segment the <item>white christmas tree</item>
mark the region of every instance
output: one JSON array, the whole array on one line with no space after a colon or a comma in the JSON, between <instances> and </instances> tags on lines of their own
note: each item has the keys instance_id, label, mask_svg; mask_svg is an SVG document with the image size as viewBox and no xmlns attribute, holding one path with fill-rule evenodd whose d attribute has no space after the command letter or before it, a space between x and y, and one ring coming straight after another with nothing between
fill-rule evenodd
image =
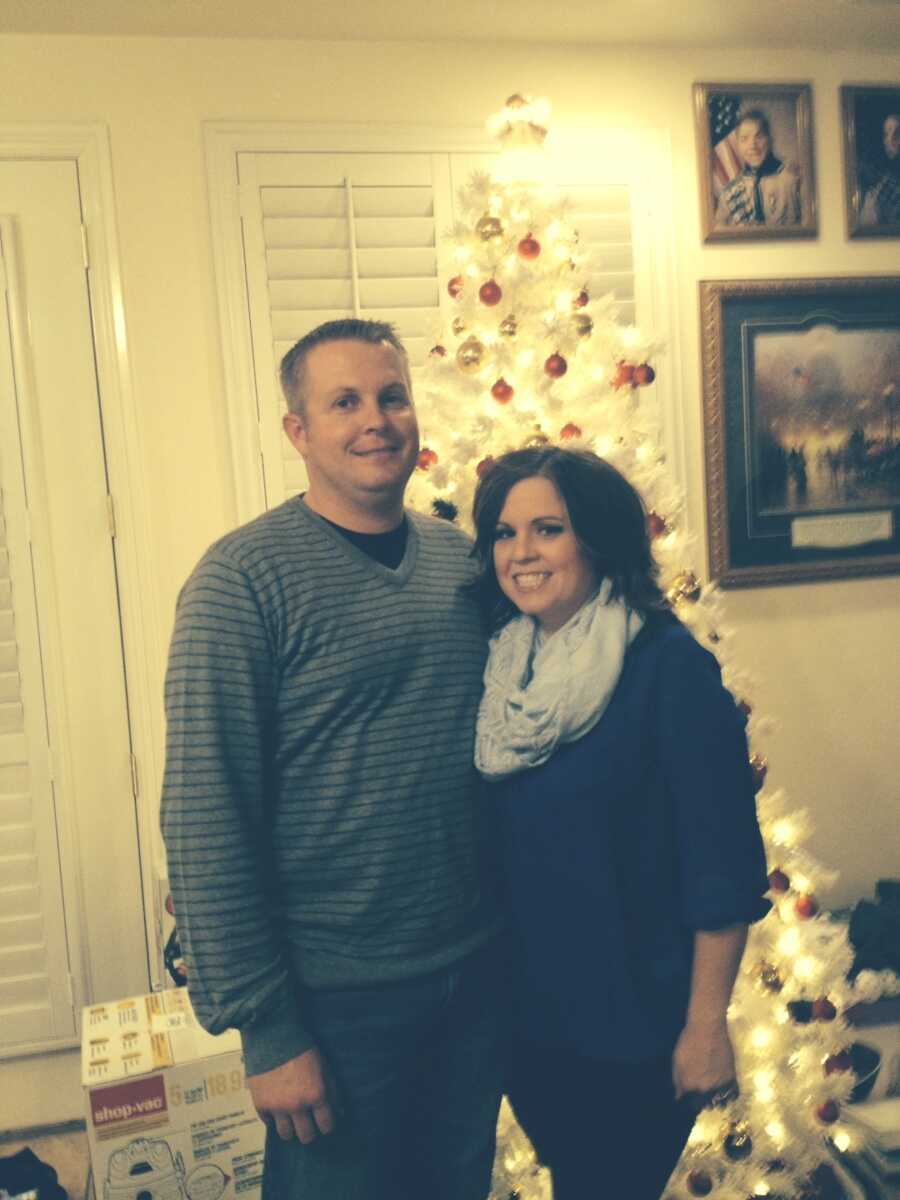
<instances>
[{"instance_id":1,"label":"white christmas tree","mask_svg":"<svg viewBox=\"0 0 900 1200\"><path fill-rule=\"evenodd\" d=\"M449 328L439 330L417 393L424 442L410 496L414 505L468 525L475 485L494 457L516 447L554 443L591 448L619 468L643 494L662 585L678 616L719 659L725 682L746 714L761 828L767 849L772 912L752 929L729 1015L740 1075L741 1097L726 1108L702 1111L665 1196L739 1200L759 1195L786 1200L817 1197L816 1171L828 1158L828 1140L846 1150L856 1137L841 1111L855 1082L848 1048L852 1038L843 1015L851 1005L897 989L895 977L864 971L852 986L845 977L853 959L845 927L822 914L817 896L835 878L803 848L812 828L807 811L793 809L783 790L770 790L762 747L773 725L752 707L752 678L738 665L721 595L714 585L702 586L689 566L691 547L684 529L682 495L666 462L660 409L652 386L661 347L636 328L616 323L614 297L588 295L586 264L563 200L536 182L549 114L547 103L514 96L489 124L500 143L505 180L476 173L460 196L461 220L450 233L457 270L446 286L453 303ZM501 1115L493 1194L497 1200L549 1198L550 1185L507 1106Z\"/></svg>"}]
</instances>

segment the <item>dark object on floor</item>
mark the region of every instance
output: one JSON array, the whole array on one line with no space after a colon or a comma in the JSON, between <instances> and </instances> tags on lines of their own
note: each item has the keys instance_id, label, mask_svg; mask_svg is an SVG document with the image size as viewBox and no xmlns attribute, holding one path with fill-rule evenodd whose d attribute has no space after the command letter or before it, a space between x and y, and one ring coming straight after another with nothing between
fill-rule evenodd
<instances>
[{"instance_id":1,"label":"dark object on floor","mask_svg":"<svg viewBox=\"0 0 900 1200\"><path fill-rule=\"evenodd\" d=\"M887 969L900 973L900 880L880 880L876 885L876 902L861 900L852 911L849 927L849 937L855 951L855 959L848 976L852 979L862 970L868 969L877 971Z\"/></svg>"},{"instance_id":2,"label":"dark object on floor","mask_svg":"<svg viewBox=\"0 0 900 1200\"><path fill-rule=\"evenodd\" d=\"M26 1147L13 1155L0 1159L0 1194L7 1194L11 1200L63 1200L68 1200L68 1193L59 1185L56 1171L48 1164L43 1162L31 1149Z\"/></svg>"},{"instance_id":3,"label":"dark object on floor","mask_svg":"<svg viewBox=\"0 0 900 1200\"><path fill-rule=\"evenodd\" d=\"M168 972L177 987L184 987L187 983L187 971L177 932L177 927L173 927L164 949L164 963Z\"/></svg>"}]
</instances>

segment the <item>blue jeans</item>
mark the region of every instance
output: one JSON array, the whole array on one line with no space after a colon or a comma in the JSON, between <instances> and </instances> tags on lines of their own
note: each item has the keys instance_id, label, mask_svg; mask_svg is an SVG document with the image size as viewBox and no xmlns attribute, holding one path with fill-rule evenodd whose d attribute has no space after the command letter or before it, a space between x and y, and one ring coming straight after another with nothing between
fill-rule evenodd
<instances>
[{"instance_id":1,"label":"blue jeans","mask_svg":"<svg viewBox=\"0 0 900 1200\"><path fill-rule=\"evenodd\" d=\"M501 1026L504 1006L505 961L497 939L459 963L426 977L376 986L308 991L303 997L304 1019L334 1072L343 1108L336 1131L308 1145L279 1139L270 1126L266 1146L263 1200L463 1200L484 1200L490 1189L497 1116L502 1090Z\"/></svg>"}]
</instances>

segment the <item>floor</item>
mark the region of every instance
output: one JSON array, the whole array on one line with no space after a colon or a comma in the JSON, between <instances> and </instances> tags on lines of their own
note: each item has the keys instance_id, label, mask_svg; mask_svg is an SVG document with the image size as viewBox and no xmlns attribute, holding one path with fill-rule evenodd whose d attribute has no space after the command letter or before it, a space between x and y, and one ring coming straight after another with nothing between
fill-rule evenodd
<instances>
[{"instance_id":1,"label":"floor","mask_svg":"<svg viewBox=\"0 0 900 1200\"><path fill-rule=\"evenodd\" d=\"M36 1131L32 1134L25 1132L21 1134L3 1135L0 1141L0 1157L8 1157L27 1145L43 1161L49 1164L56 1170L60 1184L67 1192L70 1200L85 1200L85 1185L88 1173L89 1159L87 1138L82 1121L73 1123L51 1131Z\"/></svg>"}]
</instances>

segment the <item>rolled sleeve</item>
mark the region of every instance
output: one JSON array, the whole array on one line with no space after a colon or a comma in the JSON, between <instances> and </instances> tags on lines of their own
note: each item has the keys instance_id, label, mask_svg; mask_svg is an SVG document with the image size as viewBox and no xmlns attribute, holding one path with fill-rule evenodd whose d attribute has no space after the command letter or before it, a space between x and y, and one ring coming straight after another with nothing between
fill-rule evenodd
<instances>
[{"instance_id":1,"label":"rolled sleeve","mask_svg":"<svg viewBox=\"0 0 900 1200\"><path fill-rule=\"evenodd\" d=\"M743 717L723 683L717 659L681 630L662 656L660 671L660 747L665 783L674 812L682 921L689 929L712 931L761 919L771 908L764 895L768 887L764 849L757 822L754 787Z\"/></svg>"}]
</instances>

